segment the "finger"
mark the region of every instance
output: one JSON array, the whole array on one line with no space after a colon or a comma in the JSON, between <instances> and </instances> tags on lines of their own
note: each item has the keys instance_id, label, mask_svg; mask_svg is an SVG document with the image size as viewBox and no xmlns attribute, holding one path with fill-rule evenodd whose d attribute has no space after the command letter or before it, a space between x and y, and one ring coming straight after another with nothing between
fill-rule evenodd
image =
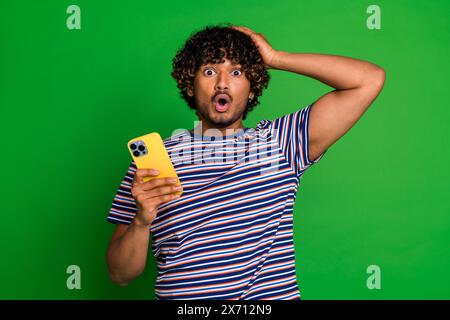
<instances>
[{"instance_id":1,"label":"finger","mask_svg":"<svg viewBox=\"0 0 450 320\"><path fill-rule=\"evenodd\" d=\"M166 177L168 178L155 178L149 181L143 183L139 186L142 190L146 191L149 190L165 185L174 185L178 183L178 181L176 178L170 177Z\"/></svg>"},{"instance_id":2,"label":"finger","mask_svg":"<svg viewBox=\"0 0 450 320\"><path fill-rule=\"evenodd\" d=\"M156 197L152 197L144 200L143 201L142 203L143 207L157 207L161 204L165 202L170 201L175 199L180 198L180 196L175 194L167 194L169 195L164 195Z\"/></svg>"},{"instance_id":3,"label":"finger","mask_svg":"<svg viewBox=\"0 0 450 320\"><path fill-rule=\"evenodd\" d=\"M158 201L159 198L167 195L172 196L176 195L177 193L181 191L180 186L176 187L177 186L166 186L154 189L153 189L149 191L143 192L137 195L135 199L140 203L142 203L145 201L152 199Z\"/></svg>"},{"instance_id":4,"label":"finger","mask_svg":"<svg viewBox=\"0 0 450 320\"><path fill-rule=\"evenodd\" d=\"M132 185L133 187L139 184L143 183L143 178L137 176L135 172L132 182Z\"/></svg>"},{"instance_id":5,"label":"finger","mask_svg":"<svg viewBox=\"0 0 450 320\"><path fill-rule=\"evenodd\" d=\"M257 41L259 40L258 37L261 37L261 34L258 33L247 28L238 29L238 31L240 31L249 36L253 41Z\"/></svg>"},{"instance_id":6,"label":"finger","mask_svg":"<svg viewBox=\"0 0 450 320\"><path fill-rule=\"evenodd\" d=\"M181 186L173 185L166 185L156 188L154 188L146 192L145 191L145 196L148 200L148 198L157 197L165 195L172 194L182 191L182 187Z\"/></svg>"},{"instance_id":7,"label":"finger","mask_svg":"<svg viewBox=\"0 0 450 320\"><path fill-rule=\"evenodd\" d=\"M252 33L250 32L252 31L247 28L240 26L233 26L230 28L236 29L234 30L240 31L247 34L250 33Z\"/></svg>"},{"instance_id":8,"label":"finger","mask_svg":"<svg viewBox=\"0 0 450 320\"><path fill-rule=\"evenodd\" d=\"M134 181L133 179L134 184L139 184L144 183L144 177L149 177L156 176L160 173L157 170L153 169L137 169L135 173Z\"/></svg>"},{"instance_id":9,"label":"finger","mask_svg":"<svg viewBox=\"0 0 450 320\"><path fill-rule=\"evenodd\" d=\"M243 26L239 26L239 30L240 29L245 32L251 33L255 33L254 31L248 28Z\"/></svg>"},{"instance_id":10,"label":"finger","mask_svg":"<svg viewBox=\"0 0 450 320\"><path fill-rule=\"evenodd\" d=\"M157 199L160 204L166 202L176 199L180 198L180 196L178 195L162 195L164 196L159 196Z\"/></svg>"},{"instance_id":11,"label":"finger","mask_svg":"<svg viewBox=\"0 0 450 320\"><path fill-rule=\"evenodd\" d=\"M133 196L135 199L139 195L145 194L144 199L150 198L156 196L155 193L149 193L149 191L152 191L157 188L163 186L182 186L179 183L178 179L174 178L154 178L152 180L138 184L133 185L132 192ZM173 192L177 192L181 190L178 189Z\"/></svg>"},{"instance_id":12,"label":"finger","mask_svg":"<svg viewBox=\"0 0 450 320\"><path fill-rule=\"evenodd\" d=\"M139 177L154 176L156 176L160 173L159 172L157 169L147 168L136 169L136 175Z\"/></svg>"}]
</instances>

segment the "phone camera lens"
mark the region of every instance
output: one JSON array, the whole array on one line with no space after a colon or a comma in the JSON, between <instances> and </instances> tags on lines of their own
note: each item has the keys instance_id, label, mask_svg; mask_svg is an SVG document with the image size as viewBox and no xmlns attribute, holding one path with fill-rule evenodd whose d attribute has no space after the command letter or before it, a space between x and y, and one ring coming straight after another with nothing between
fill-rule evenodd
<instances>
[{"instance_id":1,"label":"phone camera lens","mask_svg":"<svg viewBox=\"0 0 450 320\"><path fill-rule=\"evenodd\" d=\"M133 150L137 149L136 148L136 146L133 142L131 145L130 143L130 148Z\"/></svg>"},{"instance_id":2,"label":"phone camera lens","mask_svg":"<svg viewBox=\"0 0 450 320\"><path fill-rule=\"evenodd\" d=\"M145 147L142 145L141 145L137 148L141 151L145 150Z\"/></svg>"},{"instance_id":3,"label":"phone camera lens","mask_svg":"<svg viewBox=\"0 0 450 320\"><path fill-rule=\"evenodd\" d=\"M140 152L138 151L134 151L133 153L134 157L135 155L136 157L140 155Z\"/></svg>"}]
</instances>

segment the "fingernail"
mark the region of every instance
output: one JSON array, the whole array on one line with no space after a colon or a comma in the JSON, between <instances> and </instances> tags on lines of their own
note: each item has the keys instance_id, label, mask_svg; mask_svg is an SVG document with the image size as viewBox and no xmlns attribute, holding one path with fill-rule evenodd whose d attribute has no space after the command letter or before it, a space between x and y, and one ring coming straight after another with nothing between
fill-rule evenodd
<instances>
[{"instance_id":1,"label":"fingernail","mask_svg":"<svg viewBox=\"0 0 450 320\"><path fill-rule=\"evenodd\" d=\"M157 170L152 170L152 173L155 174L159 174L159 171Z\"/></svg>"}]
</instances>

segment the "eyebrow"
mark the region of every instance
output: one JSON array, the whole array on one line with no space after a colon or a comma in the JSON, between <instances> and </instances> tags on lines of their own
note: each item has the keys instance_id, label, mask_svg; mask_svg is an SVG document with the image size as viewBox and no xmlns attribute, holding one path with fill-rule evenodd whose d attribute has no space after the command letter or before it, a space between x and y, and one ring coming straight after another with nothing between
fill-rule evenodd
<instances>
[{"instance_id":1,"label":"eyebrow","mask_svg":"<svg viewBox=\"0 0 450 320\"><path fill-rule=\"evenodd\" d=\"M242 65L241 64L237 64L235 65L231 65L231 67L236 68L242 68ZM218 65L216 64L209 63L205 65L202 66L205 67L211 67L215 65Z\"/></svg>"}]
</instances>

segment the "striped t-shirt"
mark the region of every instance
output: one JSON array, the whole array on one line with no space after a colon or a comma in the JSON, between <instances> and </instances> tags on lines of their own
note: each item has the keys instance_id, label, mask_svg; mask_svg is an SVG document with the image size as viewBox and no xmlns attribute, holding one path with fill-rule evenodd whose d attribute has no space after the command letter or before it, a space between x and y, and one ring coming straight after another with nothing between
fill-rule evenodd
<instances>
[{"instance_id":1,"label":"striped t-shirt","mask_svg":"<svg viewBox=\"0 0 450 320\"><path fill-rule=\"evenodd\" d=\"M295 269L293 231L293 207L301 176L313 164L318 162L325 152L312 162L308 155L308 122L312 103L305 108L273 120L262 120L253 128L246 128L233 134L218 137L203 135L187 130L182 130L163 140L182 185L184 194L179 198L159 205L157 215L150 228L152 236L152 250L157 262L157 277L155 287L155 299L226 299L241 300L245 299L272 300L301 299ZM136 168L135 163L131 162L114 198L107 220L113 223L130 224L137 211L131 192L131 184Z\"/></svg>"}]
</instances>

